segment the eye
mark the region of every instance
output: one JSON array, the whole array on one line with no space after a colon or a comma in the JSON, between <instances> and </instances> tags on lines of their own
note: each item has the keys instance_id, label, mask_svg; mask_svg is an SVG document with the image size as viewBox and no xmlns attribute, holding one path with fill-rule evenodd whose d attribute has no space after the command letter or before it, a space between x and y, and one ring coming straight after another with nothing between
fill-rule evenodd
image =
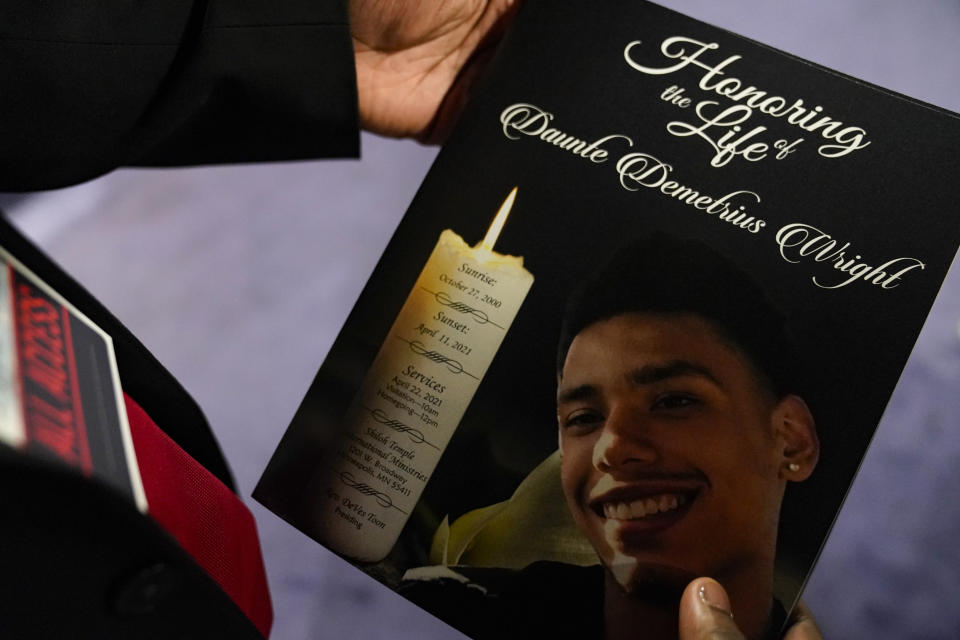
<instances>
[{"instance_id":1,"label":"eye","mask_svg":"<svg viewBox=\"0 0 960 640\"><path fill-rule=\"evenodd\" d=\"M697 407L703 404L702 400L696 395L686 392L667 392L656 397L651 407L652 411L674 411L688 409Z\"/></svg>"},{"instance_id":2,"label":"eye","mask_svg":"<svg viewBox=\"0 0 960 640\"><path fill-rule=\"evenodd\" d=\"M580 431L589 431L598 426L603 424L604 418L603 414L591 408L584 408L575 410L566 415L561 417L560 424L562 429L574 429Z\"/></svg>"}]
</instances>

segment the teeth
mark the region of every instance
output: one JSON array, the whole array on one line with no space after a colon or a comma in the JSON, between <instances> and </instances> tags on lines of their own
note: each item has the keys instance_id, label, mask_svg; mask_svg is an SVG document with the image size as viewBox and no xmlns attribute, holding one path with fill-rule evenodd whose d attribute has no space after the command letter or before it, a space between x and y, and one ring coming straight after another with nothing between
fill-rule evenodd
<instances>
[{"instance_id":1,"label":"teeth","mask_svg":"<svg viewBox=\"0 0 960 640\"><path fill-rule=\"evenodd\" d=\"M607 519L626 520L636 520L644 517L677 509L686 503L686 497L681 494L664 494L637 500L629 503L603 503L603 514Z\"/></svg>"}]
</instances>

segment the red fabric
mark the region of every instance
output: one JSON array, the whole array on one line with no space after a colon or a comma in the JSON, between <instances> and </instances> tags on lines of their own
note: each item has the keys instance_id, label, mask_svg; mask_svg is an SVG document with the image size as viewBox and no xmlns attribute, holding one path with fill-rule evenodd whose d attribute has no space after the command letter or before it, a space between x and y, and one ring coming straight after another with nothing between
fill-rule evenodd
<instances>
[{"instance_id":1,"label":"red fabric","mask_svg":"<svg viewBox=\"0 0 960 640\"><path fill-rule=\"evenodd\" d=\"M251 513L233 492L169 438L131 398L124 393L126 409L150 515L174 537L224 590L264 636L268 638L273 615L263 562L254 520Z\"/></svg>"}]
</instances>

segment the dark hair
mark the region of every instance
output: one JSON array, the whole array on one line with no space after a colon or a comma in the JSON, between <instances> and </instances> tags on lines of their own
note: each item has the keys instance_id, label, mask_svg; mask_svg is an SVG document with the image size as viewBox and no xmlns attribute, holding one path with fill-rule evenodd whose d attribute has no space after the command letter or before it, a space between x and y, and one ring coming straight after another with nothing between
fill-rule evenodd
<instances>
[{"instance_id":1,"label":"dark hair","mask_svg":"<svg viewBox=\"0 0 960 640\"><path fill-rule=\"evenodd\" d=\"M557 369L561 373L571 343L579 333L594 323L627 313L693 314L707 321L733 346L741 351L753 365L763 385L777 397L792 393L801 393L802 376L799 358L786 329L784 317L775 309L757 283L744 271L706 245L698 241L684 240L659 232L638 239L620 248L608 263L579 286L570 297L563 320L558 350Z\"/></svg>"}]
</instances>

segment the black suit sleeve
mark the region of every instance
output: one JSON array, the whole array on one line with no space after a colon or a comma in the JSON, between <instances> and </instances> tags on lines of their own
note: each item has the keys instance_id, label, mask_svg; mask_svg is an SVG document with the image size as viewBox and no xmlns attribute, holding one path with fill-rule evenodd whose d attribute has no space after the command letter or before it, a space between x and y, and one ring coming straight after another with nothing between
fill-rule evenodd
<instances>
[{"instance_id":1,"label":"black suit sleeve","mask_svg":"<svg viewBox=\"0 0 960 640\"><path fill-rule=\"evenodd\" d=\"M357 155L358 147L355 75L345 2L325 0L99 0L2 0L0 12L0 191L24 191L63 186L86 180L123 165L172 166L230 162L254 162Z\"/></svg>"}]
</instances>

